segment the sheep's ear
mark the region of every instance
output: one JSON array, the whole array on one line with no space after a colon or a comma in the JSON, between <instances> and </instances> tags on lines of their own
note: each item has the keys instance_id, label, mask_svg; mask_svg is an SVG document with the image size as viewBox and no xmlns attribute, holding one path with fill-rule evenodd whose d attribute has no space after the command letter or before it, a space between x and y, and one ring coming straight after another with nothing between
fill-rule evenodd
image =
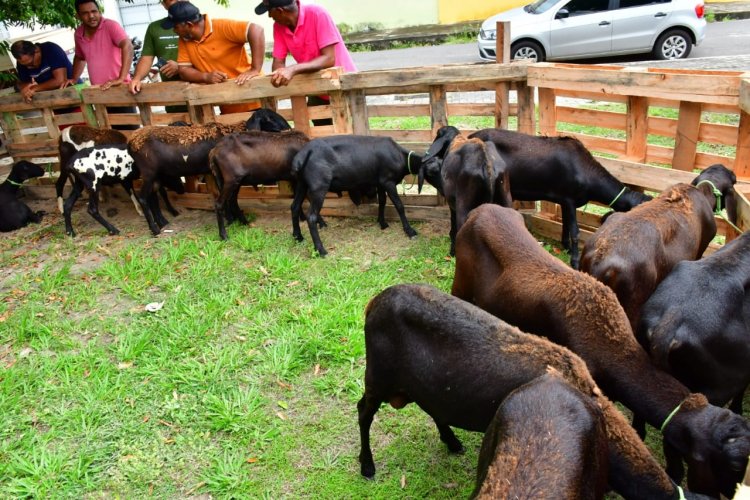
<instances>
[{"instance_id":1,"label":"sheep's ear","mask_svg":"<svg viewBox=\"0 0 750 500\"><path fill-rule=\"evenodd\" d=\"M424 183L425 173L425 165L424 161L422 161L418 172L418 194L421 194L421 191Z\"/></svg>"},{"instance_id":2,"label":"sheep's ear","mask_svg":"<svg viewBox=\"0 0 750 500\"><path fill-rule=\"evenodd\" d=\"M456 135L447 134L442 136L438 136L435 140L430 146L423 159L423 163L437 156L444 156L446 150L448 146L452 140Z\"/></svg>"}]
</instances>

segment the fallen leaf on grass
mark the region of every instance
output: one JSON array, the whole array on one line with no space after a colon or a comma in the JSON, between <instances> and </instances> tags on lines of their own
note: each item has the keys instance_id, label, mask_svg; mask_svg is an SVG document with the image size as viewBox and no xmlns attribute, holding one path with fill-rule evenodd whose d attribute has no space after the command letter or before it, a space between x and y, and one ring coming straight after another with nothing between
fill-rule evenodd
<instances>
[{"instance_id":1,"label":"fallen leaf on grass","mask_svg":"<svg viewBox=\"0 0 750 500\"><path fill-rule=\"evenodd\" d=\"M145 415L142 420L142 422L147 423L150 419L150 415Z\"/></svg>"},{"instance_id":2,"label":"fallen leaf on grass","mask_svg":"<svg viewBox=\"0 0 750 500\"><path fill-rule=\"evenodd\" d=\"M287 390L291 390L292 389L292 385L289 384L279 380L277 380L276 383L281 387Z\"/></svg>"},{"instance_id":3,"label":"fallen leaf on grass","mask_svg":"<svg viewBox=\"0 0 750 500\"><path fill-rule=\"evenodd\" d=\"M454 489L458 487L458 484L454 482L449 483L443 484L443 487L446 489Z\"/></svg>"},{"instance_id":4,"label":"fallen leaf on grass","mask_svg":"<svg viewBox=\"0 0 750 500\"><path fill-rule=\"evenodd\" d=\"M314 376L318 376L320 374L321 370L321 368L319 364L316 364L314 368Z\"/></svg>"},{"instance_id":5,"label":"fallen leaf on grass","mask_svg":"<svg viewBox=\"0 0 750 500\"><path fill-rule=\"evenodd\" d=\"M276 412L276 416L280 419L285 421L287 418L284 414L280 412Z\"/></svg>"},{"instance_id":6,"label":"fallen leaf on grass","mask_svg":"<svg viewBox=\"0 0 750 500\"><path fill-rule=\"evenodd\" d=\"M405 475L402 475L400 481L400 485L402 489L405 489L406 485L406 479Z\"/></svg>"},{"instance_id":7,"label":"fallen leaf on grass","mask_svg":"<svg viewBox=\"0 0 750 500\"><path fill-rule=\"evenodd\" d=\"M125 370L133 367L133 362L122 362L118 364L117 367L120 370Z\"/></svg>"},{"instance_id":8,"label":"fallen leaf on grass","mask_svg":"<svg viewBox=\"0 0 750 500\"><path fill-rule=\"evenodd\" d=\"M32 352L33 354L33 349L32 349L28 347L23 349L19 352L19 358L24 358L28 357Z\"/></svg>"},{"instance_id":9,"label":"fallen leaf on grass","mask_svg":"<svg viewBox=\"0 0 750 500\"><path fill-rule=\"evenodd\" d=\"M288 403L284 401L277 401L277 405L282 408L286 410L288 410Z\"/></svg>"},{"instance_id":10,"label":"fallen leaf on grass","mask_svg":"<svg viewBox=\"0 0 750 500\"><path fill-rule=\"evenodd\" d=\"M260 460L259 459L255 457L251 457L246 459L246 463L250 463L251 464L256 463Z\"/></svg>"}]
</instances>

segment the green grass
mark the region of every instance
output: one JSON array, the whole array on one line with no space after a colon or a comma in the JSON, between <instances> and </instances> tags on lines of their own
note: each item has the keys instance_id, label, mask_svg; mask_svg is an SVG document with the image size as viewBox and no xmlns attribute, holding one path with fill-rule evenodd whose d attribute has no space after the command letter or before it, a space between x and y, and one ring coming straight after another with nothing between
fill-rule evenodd
<instances>
[{"instance_id":1,"label":"green grass","mask_svg":"<svg viewBox=\"0 0 750 500\"><path fill-rule=\"evenodd\" d=\"M413 404L399 411L384 405L372 428L372 446L378 472L374 482L359 477L356 403L363 393L364 355L363 312L368 301L389 285L412 282L428 283L449 291L455 263L447 257L447 222L414 223L420 237L410 241L395 222L383 232L372 219L331 219L321 236L331 254L325 259L315 258L309 237L301 245L291 239L288 217L260 217L249 227L229 226L229 241L220 242L212 213L188 210L169 226L175 232L151 238L141 218L112 217L124 236L111 237L82 210L73 215L78 238L66 238L52 206L44 224L19 230L0 241L0 429L0 497L75 497L174 498L205 494L217 498L466 498L472 489L481 434L457 431L468 452L462 456L449 456L428 416ZM544 240L545 249L566 260L555 242ZM146 303L164 303L157 312L146 312ZM660 447L652 431L649 443L657 455ZM123 202L122 211L133 209Z\"/></svg>"},{"instance_id":2,"label":"green grass","mask_svg":"<svg viewBox=\"0 0 750 500\"><path fill-rule=\"evenodd\" d=\"M98 496L180 498L196 493L218 497L389 497L405 495L442 498L466 497L472 486L480 435L463 433L469 454L449 458L428 418L416 407L398 411L383 408L373 429L373 446L379 470L374 483L359 478L357 457L359 449L355 405L364 390L363 311L368 300L391 284L424 281L449 290L454 262L446 259L447 233L416 222L416 229L425 233L413 241L405 237L397 224L382 232L373 220L329 221L332 227L321 233L332 255L325 259L314 258L310 243L294 243L285 216L264 227L230 227L230 241L219 242L211 213L192 215L203 222L172 237L149 238L141 220L123 230L124 237L110 237L81 210L74 222L80 235L73 241L55 227L23 229L27 233L40 232L36 237L6 237L0 245L2 267L0 323L0 497L69 497ZM151 314L143 309L150 302L164 302L162 309Z\"/></svg>"}]
</instances>

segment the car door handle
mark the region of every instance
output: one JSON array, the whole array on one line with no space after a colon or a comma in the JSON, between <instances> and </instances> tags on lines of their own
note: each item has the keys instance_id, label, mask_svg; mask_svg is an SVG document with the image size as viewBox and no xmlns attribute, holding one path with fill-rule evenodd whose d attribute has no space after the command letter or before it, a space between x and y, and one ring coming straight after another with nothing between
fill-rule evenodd
<instances>
[{"instance_id":1,"label":"car door handle","mask_svg":"<svg viewBox=\"0 0 750 500\"><path fill-rule=\"evenodd\" d=\"M607 26L611 24L610 22L606 21L601 21L599 24L599 26Z\"/></svg>"},{"instance_id":2,"label":"car door handle","mask_svg":"<svg viewBox=\"0 0 750 500\"><path fill-rule=\"evenodd\" d=\"M661 12L657 12L654 17L659 18L668 16L667 15L667 13Z\"/></svg>"}]
</instances>

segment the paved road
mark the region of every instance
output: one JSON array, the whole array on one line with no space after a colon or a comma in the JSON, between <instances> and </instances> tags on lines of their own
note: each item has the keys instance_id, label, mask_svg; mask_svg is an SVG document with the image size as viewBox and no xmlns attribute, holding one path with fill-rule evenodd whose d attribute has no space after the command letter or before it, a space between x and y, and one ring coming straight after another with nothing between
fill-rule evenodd
<instances>
[{"instance_id":1,"label":"paved road","mask_svg":"<svg viewBox=\"0 0 750 500\"><path fill-rule=\"evenodd\" d=\"M633 56L581 61L577 62L640 65L692 69L709 69L750 71L750 20L739 20L712 23L708 24L704 43L695 48L688 59L673 61L648 61L648 55ZM352 54L355 62L359 70L370 70L434 65L454 63L471 63L480 62L476 42L467 44L446 45L368 52L357 52Z\"/></svg>"}]
</instances>

